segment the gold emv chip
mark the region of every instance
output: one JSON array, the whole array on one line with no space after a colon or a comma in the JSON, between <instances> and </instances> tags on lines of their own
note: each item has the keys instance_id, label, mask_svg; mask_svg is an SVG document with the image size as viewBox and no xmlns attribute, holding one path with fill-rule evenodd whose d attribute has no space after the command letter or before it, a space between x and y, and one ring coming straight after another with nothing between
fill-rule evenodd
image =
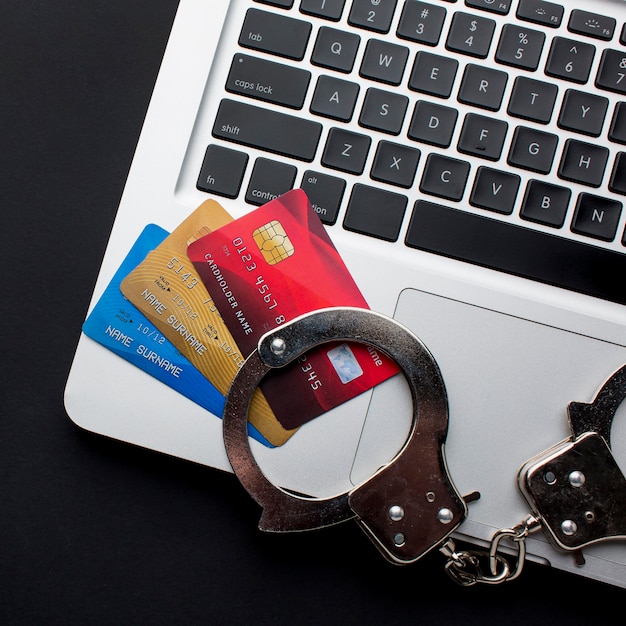
<instances>
[{"instance_id":1,"label":"gold emv chip","mask_svg":"<svg viewBox=\"0 0 626 626\"><path fill-rule=\"evenodd\" d=\"M266 261L270 265L274 265L284 260L294 254L295 249L279 220L274 220L255 230L252 234L254 240Z\"/></svg>"}]
</instances>

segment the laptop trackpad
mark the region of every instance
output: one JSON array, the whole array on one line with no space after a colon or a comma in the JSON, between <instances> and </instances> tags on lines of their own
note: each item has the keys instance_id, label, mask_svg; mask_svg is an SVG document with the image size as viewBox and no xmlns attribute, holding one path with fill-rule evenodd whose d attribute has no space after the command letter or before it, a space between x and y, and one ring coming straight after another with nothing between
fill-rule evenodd
<instances>
[{"instance_id":1,"label":"laptop trackpad","mask_svg":"<svg viewBox=\"0 0 626 626\"><path fill-rule=\"evenodd\" d=\"M626 347L616 344L413 289L407 289L400 295L394 317L414 332L432 353L442 372L449 399L449 427L445 454L452 479L463 494L476 490L481 491L481 500L470 507L470 518L501 527L520 521L528 509L517 491L516 480L518 469L526 460L570 435L566 409L571 400L590 402L609 375L626 362ZM406 439L412 418L412 404L404 377L398 376L375 388L351 472L352 483L359 484L395 455ZM617 421L612 433L614 455L623 469L626 465L626 424L615 437Z\"/></svg>"}]
</instances>

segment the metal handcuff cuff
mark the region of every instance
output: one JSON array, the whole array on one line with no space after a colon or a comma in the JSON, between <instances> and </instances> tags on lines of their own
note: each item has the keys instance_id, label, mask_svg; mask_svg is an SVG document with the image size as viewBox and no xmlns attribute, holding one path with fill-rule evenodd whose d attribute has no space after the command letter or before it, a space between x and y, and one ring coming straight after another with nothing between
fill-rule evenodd
<instances>
[{"instance_id":1,"label":"metal handcuff cuff","mask_svg":"<svg viewBox=\"0 0 626 626\"><path fill-rule=\"evenodd\" d=\"M338 306L305 314L264 335L236 375L227 396L223 418L223 434L227 454L236 477L262 508L259 529L271 532L299 531L320 528L354 518L387 559L396 564L410 564L437 547L447 559L445 569L457 583L467 586L478 582L495 584L516 578L521 573L526 553L525 540L529 534L542 528L554 547L573 552L580 563L582 547L606 539L626 538L626 481L610 450L610 429L616 410L626 396L626 364L607 381L591 404L573 402L567 407L573 436L527 462L519 471L518 484L532 511L523 522L514 527L496 532L487 550L457 550L451 535L467 517L467 504L480 497L477 492L461 497L448 473L444 450L448 427L448 405L446 388L436 361L424 344L409 330L391 318L365 309ZM360 342L381 350L397 363L407 379L413 402L413 419L408 437L396 456L367 480L347 493L328 498L308 498L277 487L266 478L253 456L248 437L247 412L254 390L272 369L284 367L314 347L334 341ZM501 543L506 540L513 545L514 564L503 555Z\"/></svg>"}]
</instances>

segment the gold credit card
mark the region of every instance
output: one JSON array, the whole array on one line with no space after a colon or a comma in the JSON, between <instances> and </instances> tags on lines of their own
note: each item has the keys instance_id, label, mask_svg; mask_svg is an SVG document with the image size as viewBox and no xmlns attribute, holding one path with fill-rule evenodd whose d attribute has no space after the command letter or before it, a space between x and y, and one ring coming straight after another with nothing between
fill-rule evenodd
<instances>
[{"instance_id":1,"label":"gold credit card","mask_svg":"<svg viewBox=\"0 0 626 626\"><path fill-rule=\"evenodd\" d=\"M248 354L242 354L220 315L214 302L187 255L187 247L194 241L232 221L232 217L215 200L207 200L188 217L121 282L120 288L125 297L147 317L167 338L222 394L226 395L234 377ZM262 393L257 388L250 405L249 420L273 446L281 446L298 430L284 428L277 419Z\"/></svg>"}]
</instances>

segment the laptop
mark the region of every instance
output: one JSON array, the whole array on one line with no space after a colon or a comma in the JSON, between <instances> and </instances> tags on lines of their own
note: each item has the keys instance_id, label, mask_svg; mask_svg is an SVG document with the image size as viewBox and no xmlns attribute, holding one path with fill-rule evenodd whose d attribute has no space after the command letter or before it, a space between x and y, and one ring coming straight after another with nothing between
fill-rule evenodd
<instances>
[{"instance_id":1,"label":"laptop","mask_svg":"<svg viewBox=\"0 0 626 626\"><path fill-rule=\"evenodd\" d=\"M591 402L608 377L626 362L626 15L624 0L419 0L181 0L93 295L91 311L144 227L151 222L171 231L206 199L216 199L235 219L293 188L303 188L372 310L393 317L416 334L437 360L447 388L450 418L445 454L452 479L461 493L481 492L455 537L484 547L496 531L520 523L530 511L517 486L517 471L529 459L570 436L566 407L570 401ZM88 431L230 472L218 417L82 334L67 382L64 401L71 420ZM272 448L252 440L253 453L266 476L275 484L319 498L347 492L396 455L409 433L413 411L406 381L399 375L304 425L284 445ZM540 531L528 540L528 559L590 578L626 588L626 543L613 541L584 548L585 566L578 566L570 553L559 552ZM623 472L626 467L626 408L619 407L611 432L612 451Z\"/></svg>"}]
</instances>

